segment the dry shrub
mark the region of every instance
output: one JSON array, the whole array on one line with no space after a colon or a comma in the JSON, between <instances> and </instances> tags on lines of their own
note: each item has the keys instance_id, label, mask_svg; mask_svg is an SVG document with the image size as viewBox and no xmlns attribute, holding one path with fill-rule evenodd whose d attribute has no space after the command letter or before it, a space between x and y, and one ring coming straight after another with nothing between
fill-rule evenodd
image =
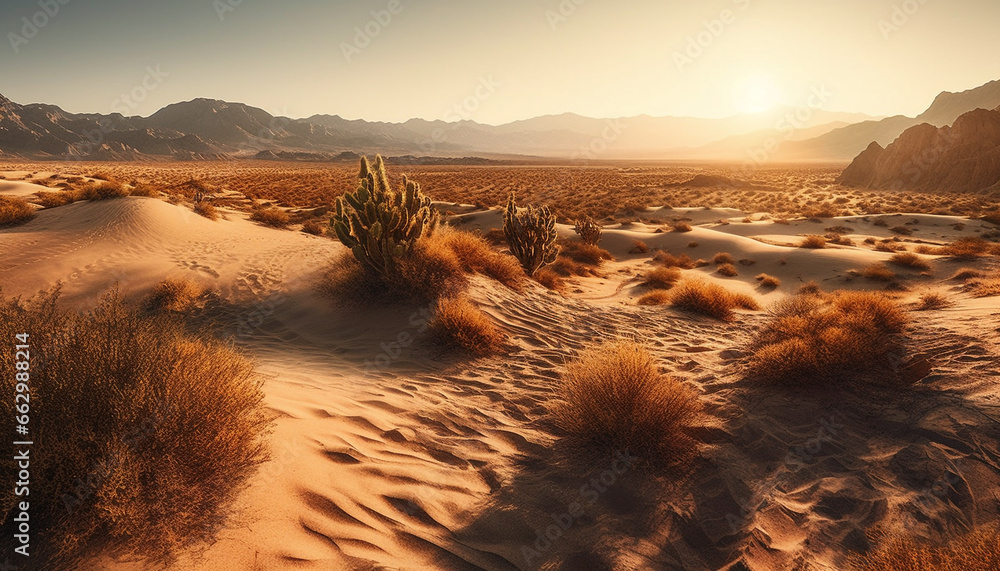
<instances>
[{"instance_id":1,"label":"dry shrub","mask_svg":"<svg viewBox=\"0 0 1000 571\"><path fill-rule=\"evenodd\" d=\"M498 252L482 237L468 232L456 230L448 226L439 228L431 235L423 240L432 248L436 246L447 249L454 253L466 271L483 274L513 289L518 289L525 283L526 275L518 260L512 256Z\"/></svg>"},{"instance_id":2,"label":"dry shrub","mask_svg":"<svg viewBox=\"0 0 1000 571\"><path fill-rule=\"evenodd\" d=\"M897 303L884 294L872 292L840 292L829 301L813 296L799 296L779 302L772 308L772 319L757 335L751 346L753 354L747 365L747 377L759 382L801 385L820 384L852 374L879 371L891 376L886 367L887 356L903 349L899 337L908 319Z\"/></svg>"},{"instance_id":3,"label":"dry shrub","mask_svg":"<svg viewBox=\"0 0 1000 571\"><path fill-rule=\"evenodd\" d=\"M35 202L44 208L53 208L73 203L80 200L81 192L73 190L65 190L61 191L52 191L54 192L41 191L37 193Z\"/></svg>"},{"instance_id":4,"label":"dry shrub","mask_svg":"<svg viewBox=\"0 0 1000 571\"><path fill-rule=\"evenodd\" d=\"M599 276L601 275L596 266L579 263L568 257L559 255L553 263L550 264L546 267L562 277L577 276L585 277L594 276Z\"/></svg>"},{"instance_id":5,"label":"dry shrub","mask_svg":"<svg viewBox=\"0 0 1000 571\"><path fill-rule=\"evenodd\" d=\"M642 285L654 289L665 290L669 289L681 279L681 271L676 268L670 267L657 267L647 272L644 277Z\"/></svg>"},{"instance_id":6,"label":"dry shrub","mask_svg":"<svg viewBox=\"0 0 1000 571\"><path fill-rule=\"evenodd\" d=\"M800 247L804 248L817 249L821 249L826 247L827 241L826 237L814 235L809 235L800 243Z\"/></svg>"},{"instance_id":7,"label":"dry shrub","mask_svg":"<svg viewBox=\"0 0 1000 571\"><path fill-rule=\"evenodd\" d=\"M712 263L716 265L727 264L735 264L736 262L735 258L731 254L723 252L719 252L712 257Z\"/></svg>"},{"instance_id":8,"label":"dry shrub","mask_svg":"<svg viewBox=\"0 0 1000 571\"><path fill-rule=\"evenodd\" d=\"M386 279L367 271L348 250L335 260L320 286L320 290L344 305L364 306L379 303L427 302L455 294L465 286L466 280L461 260L443 241L420 240L410 253L398 261L398 273L393 279Z\"/></svg>"},{"instance_id":9,"label":"dry shrub","mask_svg":"<svg viewBox=\"0 0 1000 571\"><path fill-rule=\"evenodd\" d=\"M735 277L739 275L737 270L733 264L722 264L717 267L717 274L727 277Z\"/></svg>"},{"instance_id":10,"label":"dry shrub","mask_svg":"<svg viewBox=\"0 0 1000 571\"><path fill-rule=\"evenodd\" d=\"M890 231L902 235L909 236L913 234L913 230L906 226L901 225L890 228Z\"/></svg>"},{"instance_id":11,"label":"dry shrub","mask_svg":"<svg viewBox=\"0 0 1000 571\"><path fill-rule=\"evenodd\" d=\"M141 182L133 184L129 192L129 196L148 197L152 198L154 197L158 197L160 193L159 189L149 184Z\"/></svg>"},{"instance_id":12,"label":"dry shrub","mask_svg":"<svg viewBox=\"0 0 1000 571\"><path fill-rule=\"evenodd\" d=\"M939 309L953 305L953 304L942 292L928 292L920 296L920 301L917 308L919 310L932 310Z\"/></svg>"},{"instance_id":13,"label":"dry shrub","mask_svg":"<svg viewBox=\"0 0 1000 571\"><path fill-rule=\"evenodd\" d=\"M203 295L204 290L192 281L187 279L167 279L156 285L143 304L146 310L151 311L183 312L189 309Z\"/></svg>"},{"instance_id":14,"label":"dry shrub","mask_svg":"<svg viewBox=\"0 0 1000 571\"><path fill-rule=\"evenodd\" d=\"M761 307L751 296L734 293L718 285L700 280L691 280L683 283L671 291L671 303L673 307L722 320L727 320L733 317L733 309L739 308L751 310L757 310Z\"/></svg>"},{"instance_id":15,"label":"dry shrub","mask_svg":"<svg viewBox=\"0 0 1000 571\"><path fill-rule=\"evenodd\" d=\"M987 241L978 237L965 237L940 248L937 253L943 255L948 255L960 260L972 260L988 254L991 249L991 244Z\"/></svg>"},{"instance_id":16,"label":"dry shrub","mask_svg":"<svg viewBox=\"0 0 1000 571\"><path fill-rule=\"evenodd\" d=\"M911 536L891 535L882 537L876 548L869 553L852 558L853 568L859 571L994 571L1000 568L1000 532L995 524L975 530L941 544L933 544L924 539Z\"/></svg>"},{"instance_id":17,"label":"dry shrub","mask_svg":"<svg viewBox=\"0 0 1000 571\"><path fill-rule=\"evenodd\" d=\"M561 292L565 291L566 287L565 283L561 276L548 268L543 268L533 275L534 280L544 287L552 291Z\"/></svg>"},{"instance_id":18,"label":"dry shrub","mask_svg":"<svg viewBox=\"0 0 1000 571\"><path fill-rule=\"evenodd\" d=\"M1000 278L981 278L971 280L967 283L965 289L974 297L978 298L1000 296Z\"/></svg>"},{"instance_id":19,"label":"dry shrub","mask_svg":"<svg viewBox=\"0 0 1000 571\"><path fill-rule=\"evenodd\" d=\"M270 420L262 405L261 382L250 361L232 347L205 335L191 334L178 318L165 314L141 314L114 292L105 295L94 310L69 314L58 307L58 290L28 301L0 301L0 337L10 340L27 332L33 366L30 372L31 408L31 544L32 569L75 569L81 557L100 550L115 556L165 562L180 551L211 540L225 522L224 510L266 456L264 437ZM0 401L5 411L15 411L15 352L0 352ZM7 469L1 494L4 520L11 521L19 498L14 495L16 472ZM5 458L12 458L17 450L8 438L0 449ZM15 545L12 535L5 535L0 545L9 554Z\"/></svg>"},{"instance_id":20,"label":"dry shrub","mask_svg":"<svg viewBox=\"0 0 1000 571\"><path fill-rule=\"evenodd\" d=\"M689 461L696 452L697 442L687 433L699 421L702 409L695 392L676 379L662 374L654 359L644 347L634 342L618 342L602 345L585 351L567 365L562 375L563 401L553 410L557 425L572 436L586 444L638 456L641 461L651 464L675 464Z\"/></svg>"},{"instance_id":21,"label":"dry shrub","mask_svg":"<svg viewBox=\"0 0 1000 571\"><path fill-rule=\"evenodd\" d=\"M664 251L659 251L653 258L653 262L666 267L674 267L684 269L692 269L697 267L698 263L685 254L681 254L680 256L674 256L668 252Z\"/></svg>"},{"instance_id":22,"label":"dry shrub","mask_svg":"<svg viewBox=\"0 0 1000 571\"><path fill-rule=\"evenodd\" d=\"M0 196L0 227L13 226L25 223L36 217L35 210L26 200L16 197L10 197Z\"/></svg>"},{"instance_id":23,"label":"dry shrub","mask_svg":"<svg viewBox=\"0 0 1000 571\"><path fill-rule=\"evenodd\" d=\"M658 289L657 290L653 290L641 296L636 302L640 305L652 306L665 305L671 301L671 294L668 290Z\"/></svg>"},{"instance_id":24,"label":"dry shrub","mask_svg":"<svg viewBox=\"0 0 1000 571\"><path fill-rule=\"evenodd\" d=\"M632 240L633 247L627 252L630 254L643 254L648 253L649 250L647 245L643 241L637 240Z\"/></svg>"},{"instance_id":25,"label":"dry shrub","mask_svg":"<svg viewBox=\"0 0 1000 571\"><path fill-rule=\"evenodd\" d=\"M699 243L695 241L693 241L688 243L688 248L695 248L699 246Z\"/></svg>"},{"instance_id":26,"label":"dry shrub","mask_svg":"<svg viewBox=\"0 0 1000 571\"><path fill-rule=\"evenodd\" d=\"M691 232L693 229L689 223L685 222L676 222L672 228L672 232L682 233Z\"/></svg>"},{"instance_id":27,"label":"dry shrub","mask_svg":"<svg viewBox=\"0 0 1000 571\"><path fill-rule=\"evenodd\" d=\"M589 244L582 242L569 242L564 244L559 255L565 256L580 264L585 264L597 267L601 266L606 261L614 261L614 256L606 250L598 246Z\"/></svg>"},{"instance_id":28,"label":"dry shrub","mask_svg":"<svg viewBox=\"0 0 1000 571\"><path fill-rule=\"evenodd\" d=\"M981 220L988 222L992 224L1000 226L1000 209L996 209L982 216Z\"/></svg>"},{"instance_id":29,"label":"dry shrub","mask_svg":"<svg viewBox=\"0 0 1000 571\"><path fill-rule=\"evenodd\" d=\"M761 288L774 289L778 288L781 284L781 280L778 278L765 273L763 273L756 276L756 279L759 283Z\"/></svg>"},{"instance_id":30,"label":"dry shrub","mask_svg":"<svg viewBox=\"0 0 1000 571\"><path fill-rule=\"evenodd\" d=\"M210 220L218 220L220 216L218 211L212 203L204 201L200 201L194 204L193 211L196 213Z\"/></svg>"},{"instance_id":31,"label":"dry shrub","mask_svg":"<svg viewBox=\"0 0 1000 571\"><path fill-rule=\"evenodd\" d=\"M325 235L327 226L317 220L308 220L303 223L302 232L316 236L321 236Z\"/></svg>"},{"instance_id":32,"label":"dry shrub","mask_svg":"<svg viewBox=\"0 0 1000 571\"><path fill-rule=\"evenodd\" d=\"M861 275L867 279L888 282L896 278L895 273L890 270L885 264L879 263L873 263L863 268L860 272Z\"/></svg>"},{"instance_id":33,"label":"dry shrub","mask_svg":"<svg viewBox=\"0 0 1000 571\"><path fill-rule=\"evenodd\" d=\"M972 279L985 277L985 275L982 271L972 268L960 268L949 280L960 281L968 281Z\"/></svg>"},{"instance_id":34,"label":"dry shrub","mask_svg":"<svg viewBox=\"0 0 1000 571\"><path fill-rule=\"evenodd\" d=\"M438 302L434 316L430 322L428 330L436 343L442 346L477 356L486 356L500 353L504 349L507 339L505 334L493 323L489 317L464 297L443 298Z\"/></svg>"},{"instance_id":35,"label":"dry shrub","mask_svg":"<svg viewBox=\"0 0 1000 571\"><path fill-rule=\"evenodd\" d=\"M290 222L290 217L287 212L275 207L254 209L251 214L250 219L266 226L277 228L285 228Z\"/></svg>"},{"instance_id":36,"label":"dry shrub","mask_svg":"<svg viewBox=\"0 0 1000 571\"><path fill-rule=\"evenodd\" d=\"M118 182L110 181L101 182L89 184L83 187L80 192L80 200L102 200L120 198L126 197L130 195L129 189L125 185Z\"/></svg>"},{"instance_id":37,"label":"dry shrub","mask_svg":"<svg viewBox=\"0 0 1000 571\"><path fill-rule=\"evenodd\" d=\"M901 251L905 251L906 246L891 239L881 240L876 246L874 250L882 252L893 253Z\"/></svg>"},{"instance_id":38,"label":"dry shrub","mask_svg":"<svg viewBox=\"0 0 1000 571\"><path fill-rule=\"evenodd\" d=\"M927 261L921 258L916 254L908 252L894 254L889 261L890 263L911 269L925 271L930 270L931 266Z\"/></svg>"}]
</instances>

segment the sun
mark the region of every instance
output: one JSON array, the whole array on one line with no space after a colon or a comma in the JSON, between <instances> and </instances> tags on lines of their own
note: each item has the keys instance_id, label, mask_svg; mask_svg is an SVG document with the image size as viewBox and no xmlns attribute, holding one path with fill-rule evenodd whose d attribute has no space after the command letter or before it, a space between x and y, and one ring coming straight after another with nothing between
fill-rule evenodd
<instances>
[{"instance_id":1,"label":"sun","mask_svg":"<svg viewBox=\"0 0 1000 571\"><path fill-rule=\"evenodd\" d=\"M777 84L772 80L763 76L756 76L745 79L734 85L733 90L733 107L740 113L760 113L771 109L779 103L781 95Z\"/></svg>"}]
</instances>

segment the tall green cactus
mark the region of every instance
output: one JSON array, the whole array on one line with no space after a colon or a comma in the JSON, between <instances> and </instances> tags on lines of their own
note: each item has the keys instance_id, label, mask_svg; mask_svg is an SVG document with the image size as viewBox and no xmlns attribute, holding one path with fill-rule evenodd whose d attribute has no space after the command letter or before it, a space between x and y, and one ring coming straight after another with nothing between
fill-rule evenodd
<instances>
[{"instance_id":1,"label":"tall green cactus","mask_svg":"<svg viewBox=\"0 0 1000 571\"><path fill-rule=\"evenodd\" d=\"M389 183L382 157L378 154L373 169L366 158L362 157L359 176L360 183L356 191L338 198L331 225L342 243L351 249L353 254L366 270L386 280L398 276L398 261L410 252L417 241L424 235L431 232L437 219L431 211L431 199L423 195L418 184L408 180L404 174L400 192L394 192Z\"/></svg>"},{"instance_id":2,"label":"tall green cactus","mask_svg":"<svg viewBox=\"0 0 1000 571\"><path fill-rule=\"evenodd\" d=\"M515 194L511 193L504 211L504 221L503 230L512 254L517 258L528 275L532 276L541 267L555 261L559 249L555 244L557 233L555 229L555 216L546 205L538 209L530 206L519 213L515 201Z\"/></svg>"}]
</instances>

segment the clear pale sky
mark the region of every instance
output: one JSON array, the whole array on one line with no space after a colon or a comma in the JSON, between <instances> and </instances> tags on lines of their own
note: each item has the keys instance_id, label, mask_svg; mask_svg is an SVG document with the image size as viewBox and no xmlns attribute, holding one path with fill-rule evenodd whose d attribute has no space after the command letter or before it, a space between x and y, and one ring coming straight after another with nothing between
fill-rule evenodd
<instances>
[{"instance_id":1,"label":"clear pale sky","mask_svg":"<svg viewBox=\"0 0 1000 571\"><path fill-rule=\"evenodd\" d=\"M568 111L598 118L643 114L718 117L763 109L776 103L805 104L810 88L821 86L833 93L827 109L882 115L921 113L940 90L960 91L1000 78L1000 1L979 0L560 0L543 0L368 0L348 1L292 0L41 0L60 5L56 16L44 16L38 0L4 0L0 5L0 93L20 103L54 103L71 112L109 112L122 109L121 95L135 91L141 100L127 102L129 114L148 115L166 104L202 97L244 102L278 115L301 117L322 113L382 121L465 118L492 124ZM348 60L343 50L365 26L379 33ZM701 54L680 66L677 57L701 32ZM398 11L385 26L373 24L372 11L385 11L391 4ZM45 23L30 40L24 32L24 17ZM891 24L895 5L897 29L880 26L880 20ZM159 79L147 78L147 67L162 72ZM728 23L710 24L729 9Z\"/></svg>"}]
</instances>

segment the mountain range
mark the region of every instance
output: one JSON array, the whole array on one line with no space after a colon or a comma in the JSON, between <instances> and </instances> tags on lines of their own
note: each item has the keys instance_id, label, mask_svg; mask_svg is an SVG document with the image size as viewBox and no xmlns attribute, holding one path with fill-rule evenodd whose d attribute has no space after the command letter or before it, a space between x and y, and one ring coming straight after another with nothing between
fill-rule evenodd
<instances>
[{"instance_id":1,"label":"mountain range","mask_svg":"<svg viewBox=\"0 0 1000 571\"><path fill-rule=\"evenodd\" d=\"M345 119L336 115L317 115L299 120L277 116L245 104L203 98L172 104L147 117L86 113L69 113L52 104L18 104L0 95L0 157L16 158L83 160L207 160L236 157L269 159L328 160L364 153L434 157L474 156L488 158L601 160L606 159L709 159L751 161L847 161L864 151L873 140L884 147L909 128L926 122L935 127L948 126L964 113L978 108L992 109L1000 105L1000 80L962 93L941 93L924 113L914 118L899 116L883 118L811 108L779 107L766 112L715 119L641 116L609 119L590 118L570 113L539 117L495 126L469 121L448 122L416 119L395 123Z\"/></svg>"}]
</instances>

